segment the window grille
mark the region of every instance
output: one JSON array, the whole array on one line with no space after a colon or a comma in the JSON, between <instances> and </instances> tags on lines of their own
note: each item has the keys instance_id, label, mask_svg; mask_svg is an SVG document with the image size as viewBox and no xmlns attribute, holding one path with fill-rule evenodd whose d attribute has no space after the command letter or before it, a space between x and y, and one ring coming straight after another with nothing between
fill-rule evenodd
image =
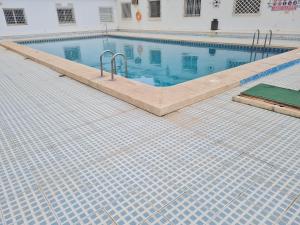
<instances>
[{"instance_id":1,"label":"window grille","mask_svg":"<svg viewBox=\"0 0 300 225\"><path fill-rule=\"evenodd\" d=\"M234 5L234 14L237 15L246 15L259 14L260 12L261 0L235 0Z\"/></svg>"},{"instance_id":2,"label":"window grille","mask_svg":"<svg viewBox=\"0 0 300 225\"><path fill-rule=\"evenodd\" d=\"M100 7L99 10L100 18L100 22L113 22L113 9L108 7Z\"/></svg>"},{"instance_id":3,"label":"window grille","mask_svg":"<svg viewBox=\"0 0 300 225\"><path fill-rule=\"evenodd\" d=\"M57 8L57 12L58 18L60 24L73 24L75 23L75 19L74 12L73 8Z\"/></svg>"},{"instance_id":4,"label":"window grille","mask_svg":"<svg viewBox=\"0 0 300 225\"><path fill-rule=\"evenodd\" d=\"M201 8L201 0L185 0L185 16L187 17L200 16Z\"/></svg>"},{"instance_id":5,"label":"window grille","mask_svg":"<svg viewBox=\"0 0 300 225\"><path fill-rule=\"evenodd\" d=\"M8 25L25 25L27 24L24 12L24 9L18 8L14 9L3 9L4 14L7 26Z\"/></svg>"},{"instance_id":6,"label":"window grille","mask_svg":"<svg viewBox=\"0 0 300 225\"><path fill-rule=\"evenodd\" d=\"M121 4L122 12L122 18L130 18L132 17L131 12L131 3L123 3Z\"/></svg>"},{"instance_id":7,"label":"window grille","mask_svg":"<svg viewBox=\"0 0 300 225\"><path fill-rule=\"evenodd\" d=\"M152 18L156 18L160 17L161 12L160 5L160 0L152 0L150 1L149 2L149 9L150 11L149 16Z\"/></svg>"}]
</instances>

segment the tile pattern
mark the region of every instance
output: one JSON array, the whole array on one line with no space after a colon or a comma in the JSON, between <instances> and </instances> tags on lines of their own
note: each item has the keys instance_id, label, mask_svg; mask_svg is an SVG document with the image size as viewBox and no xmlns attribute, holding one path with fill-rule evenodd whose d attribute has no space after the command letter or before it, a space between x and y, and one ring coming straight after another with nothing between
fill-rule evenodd
<instances>
[{"instance_id":1,"label":"tile pattern","mask_svg":"<svg viewBox=\"0 0 300 225\"><path fill-rule=\"evenodd\" d=\"M167 39L153 38L141 37L137 37L122 35L116 35L110 34L109 37L125 39L134 40L141 40L150 42L170 44L186 46L199 47L208 47L228 49L245 50L251 50L255 52L260 52L264 51L266 53L283 53L293 49L295 48L284 47L280 48L276 47L270 47L256 46L252 47L250 44L246 45L233 44L217 43L211 43L200 41L176 40ZM62 41L71 40L77 40L95 38L101 38L105 36L102 34L90 34L92 35L76 36L59 37L53 38L44 38L40 39L26 40L19 41L16 43L25 45L35 43L42 43Z\"/></svg>"},{"instance_id":2,"label":"tile pattern","mask_svg":"<svg viewBox=\"0 0 300 225\"><path fill-rule=\"evenodd\" d=\"M263 77L268 76L275 73L300 63L300 59L295 59L297 60L290 61L286 63L278 65L278 66L272 68L260 73L254 75L245 79L240 81L240 84L243 85L249 82L256 81L254 80L261 79Z\"/></svg>"},{"instance_id":3,"label":"tile pattern","mask_svg":"<svg viewBox=\"0 0 300 225\"><path fill-rule=\"evenodd\" d=\"M0 224L104 224L121 225L150 224L160 225L195 224L300 224L300 124L298 119L237 103L231 101L231 97L261 81L300 90L299 64L276 73L276 75L263 78L178 111L161 118L147 113L119 100L83 85L20 56L0 48Z\"/></svg>"},{"instance_id":4,"label":"tile pattern","mask_svg":"<svg viewBox=\"0 0 300 225\"><path fill-rule=\"evenodd\" d=\"M253 33L223 33L219 32L213 33L209 32L209 33L189 32L180 32L180 33L172 31L149 31L143 30L143 33L150 34L158 34L177 35L187 36L208 37L212 38L214 37L233 38L244 39L248 39L252 40L253 36ZM272 39L273 40L285 40L296 41L300 41L300 35L298 34L278 34L274 33ZM118 30L121 32L125 32L138 33L137 31L122 29Z\"/></svg>"}]
</instances>

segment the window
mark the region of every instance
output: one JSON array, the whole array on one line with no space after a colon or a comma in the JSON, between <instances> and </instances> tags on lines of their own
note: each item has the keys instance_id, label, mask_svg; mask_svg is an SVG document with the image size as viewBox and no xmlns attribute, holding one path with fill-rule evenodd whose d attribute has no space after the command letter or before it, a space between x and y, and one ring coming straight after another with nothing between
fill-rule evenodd
<instances>
[{"instance_id":1,"label":"window","mask_svg":"<svg viewBox=\"0 0 300 225\"><path fill-rule=\"evenodd\" d=\"M57 12L59 23L60 24L74 24L75 22L74 12L73 8L57 8Z\"/></svg>"},{"instance_id":2,"label":"window","mask_svg":"<svg viewBox=\"0 0 300 225\"><path fill-rule=\"evenodd\" d=\"M7 25L25 25L27 24L24 12L24 9L18 8L14 9L3 9L4 14Z\"/></svg>"},{"instance_id":3,"label":"window","mask_svg":"<svg viewBox=\"0 0 300 225\"><path fill-rule=\"evenodd\" d=\"M149 3L149 17L152 18L159 18L161 13L160 10L160 0L150 0Z\"/></svg>"},{"instance_id":4,"label":"window","mask_svg":"<svg viewBox=\"0 0 300 225\"><path fill-rule=\"evenodd\" d=\"M259 14L260 10L261 2L261 0L235 0L234 5L234 14L237 15L244 15Z\"/></svg>"},{"instance_id":5,"label":"window","mask_svg":"<svg viewBox=\"0 0 300 225\"><path fill-rule=\"evenodd\" d=\"M131 3L123 3L121 4L122 12L122 18L130 18L132 17L131 12Z\"/></svg>"},{"instance_id":6,"label":"window","mask_svg":"<svg viewBox=\"0 0 300 225\"><path fill-rule=\"evenodd\" d=\"M100 18L100 22L113 22L113 12L112 8L106 7L100 7L99 10Z\"/></svg>"},{"instance_id":7,"label":"window","mask_svg":"<svg viewBox=\"0 0 300 225\"><path fill-rule=\"evenodd\" d=\"M184 5L185 11L185 16L187 17L200 16L201 8L201 0L185 0L185 7Z\"/></svg>"}]
</instances>

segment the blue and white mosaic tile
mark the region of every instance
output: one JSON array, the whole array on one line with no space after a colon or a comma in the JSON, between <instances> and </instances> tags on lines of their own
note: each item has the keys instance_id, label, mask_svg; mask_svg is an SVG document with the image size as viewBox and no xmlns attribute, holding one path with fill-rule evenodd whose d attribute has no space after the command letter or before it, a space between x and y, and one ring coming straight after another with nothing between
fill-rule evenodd
<instances>
[{"instance_id":1,"label":"blue and white mosaic tile","mask_svg":"<svg viewBox=\"0 0 300 225\"><path fill-rule=\"evenodd\" d=\"M0 224L99 224L123 225L228 224L300 224L300 158L299 147L300 125L298 119L230 101L232 97L257 82L248 83L242 86L160 118L138 109L121 101L69 79L11 52L0 49ZM275 76L263 76L260 81L300 90L299 64L285 70L274 70Z\"/></svg>"}]
</instances>

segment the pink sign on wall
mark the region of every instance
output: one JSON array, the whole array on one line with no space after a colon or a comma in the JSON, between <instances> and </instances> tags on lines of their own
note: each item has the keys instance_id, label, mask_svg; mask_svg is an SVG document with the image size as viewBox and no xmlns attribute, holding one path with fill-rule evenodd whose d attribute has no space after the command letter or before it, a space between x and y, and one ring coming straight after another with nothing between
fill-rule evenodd
<instances>
[{"instance_id":1,"label":"pink sign on wall","mask_svg":"<svg viewBox=\"0 0 300 225\"><path fill-rule=\"evenodd\" d=\"M269 5L270 8L271 6L272 11L291 11L296 10L299 6L300 8L300 0L270 0Z\"/></svg>"}]
</instances>

